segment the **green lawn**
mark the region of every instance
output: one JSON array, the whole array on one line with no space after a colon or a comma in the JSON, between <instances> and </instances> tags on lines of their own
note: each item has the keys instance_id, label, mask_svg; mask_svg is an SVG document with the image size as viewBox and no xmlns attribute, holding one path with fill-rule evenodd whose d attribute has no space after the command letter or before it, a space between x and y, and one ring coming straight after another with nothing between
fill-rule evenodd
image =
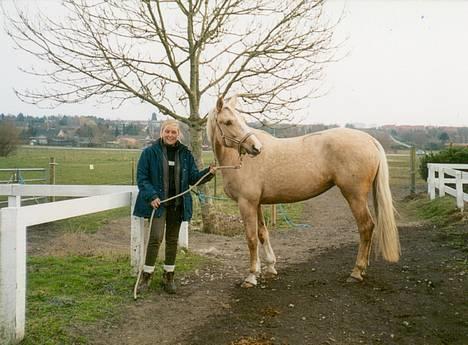
<instances>
[{"instance_id":1,"label":"green lawn","mask_svg":"<svg viewBox=\"0 0 468 345\"><path fill-rule=\"evenodd\" d=\"M56 184L131 184L134 170L140 154L139 150L72 149L31 147L23 146L14 155L0 160L0 168L44 168L48 170L50 157L54 157L57 164L56 169ZM409 193L410 188L409 165L409 151L403 151L395 155L388 155L390 170L391 183L393 187L398 188L398 193ZM218 212L230 215L240 215L236 203L227 198L223 191L222 175L218 172L216 179L207 184L208 190L207 198L212 198ZM65 221L67 228L83 229L87 231L95 231L106 219L125 216L130 212L127 208L115 211L104 212L98 215L85 216ZM302 203L285 205L278 211L277 228L290 228L289 222L296 223L300 222L302 209ZM425 182L416 174L416 192L425 192ZM203 154L204 167L213 161L213 154L211 151ZM195 201L194 223L200 222L199 203ZM42 173L29 172L24 174L23 178L37 178L44 177ZM268 222L270 216L270 208L266 206L264 214ZM9 179L9 174L4 173L0 176L0 180ZM216 192L213 190L216 184ZM93 169L89 169L92 164ZM1 200L6 200L4 196Z\"/></svg>"},{"instance_id":2,"label":"green lawn","mask_svg":"<svg viewBox=\"0 0 468 345\"><path fill-rule=\"evenodd\" d=\"M29 257L27 265L28 277L26 324L26 336L21 345L68 345L89 344L87 338L79 332L74 331L105 319L105 320L120 319L120 310L125 304L133 303L132 291L135 278L131 276L129 257L85 257L69 256L67 257ZM182 252L178 256L178 272L185 272L194 270L205 262L206 258ZM158 263L151 290L160 290L161 264Z\"/></svg>"},{"instance_id":3,"label":"green lawn","mask_svg":"<svg viewBox=\"0 0 468 345\"><path fill-rule=\"evenodd\" d=\"M16 154L0 159L0 168L44 168L49 170L49 161L51 157L55 158L56 166L56 184L84 184L88 185L97 184L114 184L121 185L132 184L132 164L137 161L141 151L133 150L103 150L47 148L20 147ZM23 177L28 178L37 177L38 173L29 173L25 172ZM9 174L3 173L1 181ZM89 168L92 164L93 169Z\"/></svg>"}]
</instances>

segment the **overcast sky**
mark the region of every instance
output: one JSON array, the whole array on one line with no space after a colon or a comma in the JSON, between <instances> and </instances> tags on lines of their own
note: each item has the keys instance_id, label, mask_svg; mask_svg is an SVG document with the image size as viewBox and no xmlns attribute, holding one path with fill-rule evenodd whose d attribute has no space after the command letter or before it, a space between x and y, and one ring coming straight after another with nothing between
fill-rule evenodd
<instances>
[{"instance_id":1,"label":"overcast sky","mask_svg":"<svg viewBox=\"0 0 468 345\"><path fill-rule=\"evenodd\" d=\"M314 100L304 122L309 123L343 124L348 123L381 124L407 124L468 126L468 1L443 0L435 1L388 0L384 1L332 0L327 6L326 15L336 19L344 10L344 15L337 32L337 39L349 38L339 52L347 57L327 67L322 91L328 91L320 98ZM79 115L93 115L115 119L148 119L155 108L139 103L129 104L117 111L91 103L61 106L55 109L42 109L20 102L13 93L13 88L21 89L30 86L40 86L34 78L19 71L17 66L35 64L31 59L12 49L12 44L0 29L0 44L2 48L0 68L0 113L22 113L39 116L54 114ZM49 5L57 0L37 0ZM14 0L0 0L3 4Z\"/></svg>"}]
</instances>

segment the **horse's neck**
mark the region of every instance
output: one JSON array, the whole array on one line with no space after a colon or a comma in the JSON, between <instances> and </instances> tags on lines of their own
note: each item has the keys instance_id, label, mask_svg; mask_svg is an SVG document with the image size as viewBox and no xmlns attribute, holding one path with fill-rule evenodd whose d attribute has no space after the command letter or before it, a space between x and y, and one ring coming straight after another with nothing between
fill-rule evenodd
<instances>
[{"instance_id":1,"label":"horse's neck","mask_svg":"<svg viewBox=\"0 0 468 345\"><path fill-rule=\"evenodd\" d=\"M234 149L230 148L226 148L219 140L216 140L214 144L214 152L217 160L220 166L234 165L238 165L239 163L239 158L238 151Z\"/></svg>"}]
</instances>

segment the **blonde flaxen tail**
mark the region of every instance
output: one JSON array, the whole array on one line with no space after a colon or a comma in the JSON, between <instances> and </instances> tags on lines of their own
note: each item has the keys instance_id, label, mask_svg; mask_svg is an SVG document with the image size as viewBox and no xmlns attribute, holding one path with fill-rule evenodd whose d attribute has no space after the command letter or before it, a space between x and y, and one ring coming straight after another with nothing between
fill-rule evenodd
<instances>
[{"instance_id":1,"label":"blonde flaxen tail","mask_svg":"<svg viewBox=\"0 0 468 345\"><path fill-rule=\"evenodd\" d=\"M398 229L396 225L395 216L395 211L393 205L392 197L389 184L389 176L388 165L384 150L380 144L376 142L377 147L379 148L380 159L378 171L374 181L374 205L376 213L376 225L374 230L373 243L375 247L375 253L379 254L380 253L385 260L391 262L398 262L401 253Z\"/></svg>"}]
</instances>

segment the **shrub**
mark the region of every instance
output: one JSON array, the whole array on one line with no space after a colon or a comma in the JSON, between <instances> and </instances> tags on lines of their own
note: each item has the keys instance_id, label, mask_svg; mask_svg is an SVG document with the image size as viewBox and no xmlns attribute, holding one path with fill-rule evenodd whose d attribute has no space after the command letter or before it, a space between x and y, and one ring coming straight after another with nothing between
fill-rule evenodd
<instances>
[{"instance_id":1,"label":"shrub","mask_svg":"<svg viewBox=\"0 0 468 345\"><path fill-rule=\"evenodd\" d=\"M18 131L15 126L12 122L2 121L0 124L0 157L6 157L12 153L16 150L19 143L19 135Z\"/></svg>"},{"instance_id":2,"label":"shrub","mask_svg":"<svg viewBox=\"0 0 468 345\"><path fill-rule=\"evenodd\" d=\"M421 158L419 168L420 176L427 181L428 173L427 163L435 163L458 164L468 164L468 148L464 147L451 147L441 151L437 153L430 153Z\"/></svg>"}]
</instances>

